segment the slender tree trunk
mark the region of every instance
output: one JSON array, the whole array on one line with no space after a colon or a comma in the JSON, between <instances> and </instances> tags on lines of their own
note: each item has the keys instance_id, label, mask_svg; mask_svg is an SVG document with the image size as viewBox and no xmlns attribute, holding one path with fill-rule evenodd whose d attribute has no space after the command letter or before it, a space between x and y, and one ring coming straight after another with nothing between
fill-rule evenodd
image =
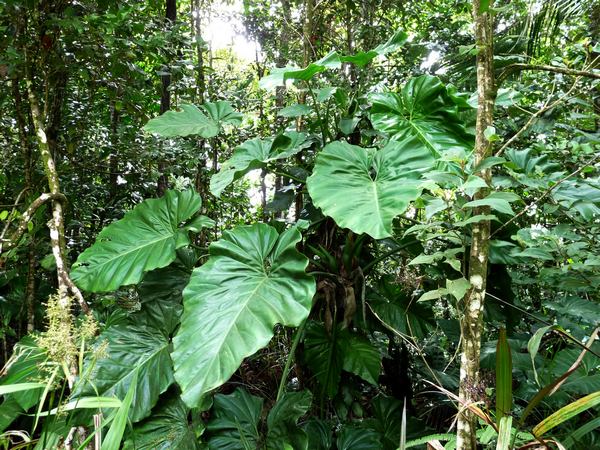
<instances>
[{"instance_id":1,"label":"slender tree trunk","mask_svg":"<svg viewBox=\"0 0 600 450\"><path fill-rule=\"evenodd\" d=\"M289 0L281 0L283 19L280 36L279 38L278 55L276 62L276 67L281 68L285 67L289 60L289 40L290 36L291 12ZM284 107L286 88L285 86L278 86L276 89L276 105L277 111ZM278 116L276 123L278 130L282 125L285 118Z\"/></svg>"},{"instance_id":2,"label":"slender tree trunk","mask_svg":"<svg viewBox=\"0 0 600 450\"><path fill-rule=\"evenodd\" d=\"M12 81L13 95L20 144L23 155L23 162L25 183L25 187L28 191L28 197L32 197L34 189L32 171L32 154L30 144L28 140L21 94L18 81L16 79ZM28 245L28 271L26 281L25 301L26 321L26 329L28 333L32 332L35 327L35 272L37 259L35 241L32 235Z\"/></svg>"},{"instance_id":3,"label":"slender tree trunk","mask_svg":"<svg viewBox=\"0 0 600 450\"><path fill-rule=\"evenodd\" d=\"M314 28L313 24L315 0L304 0L305 8L305 14L303 32L303 58L304 66L308 65L315 56L315 54L313 42L315 38L313 34Z\"/></svg>"},{"instance_id":4,"label":"slender tree trunk","mask_svg":"<svg viewBox=\"0 0 600 450\"><path fill-rule=\"evenodd\" d=\"M202 37L202 26L200 10L200 0L192 0L192 20L194 25L193 29L195 39L197 59L196 84L196 90L198 101L200 104L204 103L204 97L206 88L205 84L204 63L204 43Z\"/></svg>"},{"instance_id":5,"label":"slender tree trunk","mask_svg":"<svg viewBox=\"0 0 600 450\"><path fill-rule=\"evenodd\" d=\"M305 14L303 28L303 66L306 67L312 60L315 56L315 51L313 43L314 39L313 30L314 32L314 14L315 0L304 0ZM301 186L296 190L295 201L295 219L299 220L304 203L303 202L303 186ZM306 92L301 92L298 103L302 104L306 104ZM298 117L297 126L299 132L302 128L302 119ZM296 155L296 160L299 165L303 163L300 155Z\"/></svg>"},{"instance_id":6,"label":"slender tree trunk","mask_svg":"<svg viewBox=\"0 0 600 450\"><path fill-rule=\"evenodd\" d=\"M464 406L481 400L477 396L480 380L479 371L481 340L483 325L483 311L485 295L489 249L490 221L482 221L473 225L468 275L471 286L464 299L460 320L462 339L462 346L459 395L463 412L459 414L457 434L457 450L475 450L477 445L476 440L476 417ZM495 96L495 85L493 69L493 18L490 12L481 10L481 0L473 0L473 14L475 25L475 38L477 49L477 81L478 103L474 157L476 165L492 154L492 146L485 136L485 130L493 124L493 116ZM477 174L489 183L491 179L491 171L487 169ZM489 214L489 207L482 207L475 210L473 214ZM475 195L476 199L484 197L487 193L483 190Z\"/></svg>"},{"instance_id":7,"label":"slender tree trunk","mask_svg":"<svg viewBox=\"0 0 600 450\"><path fill-rule=\"evenodd\" d=\"M162 88L161 92L160 111L161 115L170 110L171 100L169 88L171 84L171 76L169 72L171 68L167 67L164 75L161 75L161 82ZM166 172L167 166L167 161L161 160L158 164L159 177L157 184L157 194L159 197L163 196L168 187L168 181ZM165 0L166 11L165 12L165 25L169 30L175 22L177 13L177 4L176 0Z\"/></svg>"},{"instance_id":8,"label":"slender tree trunk","mask_svg":"<svg viewBox=\"0 0 600 450\"><path fill-rule=\"evenodd\" d=\"M68 263L66 258L65 243L63 201L58 198L63 197L60 188L59 177L46 135L43 117L40 112L38 100L34 90L33 79L31 72L30 60L26 62L28 68L27 87L31 114L37 138L38 146L50 192L55 198L52 202L52 218L48 223L50 231L51 246L57 269L58 287L59 294L64 300L65 308L68 303L67 298L70 292L76 297L84 311L88 312L88 308L81 293L71 280L68 273Z\"/></svg>"}]
</instances>

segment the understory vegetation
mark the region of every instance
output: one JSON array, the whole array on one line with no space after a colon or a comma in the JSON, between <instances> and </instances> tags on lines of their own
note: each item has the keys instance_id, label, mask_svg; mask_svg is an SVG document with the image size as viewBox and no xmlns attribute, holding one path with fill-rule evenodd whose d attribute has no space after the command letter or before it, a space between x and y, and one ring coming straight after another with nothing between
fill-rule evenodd
<instances>
[{"instance_id":1,"label":"understory vegetation","mask_svg":"<svg viewBox=\"0 0 600 450\"><path fill-rule=\"evenodd\" d=\"M406 0L219 0L4 0L0 10L0 449L213 450L600 449L600 2L568 0Z\"/></svg>"}]
</instances>

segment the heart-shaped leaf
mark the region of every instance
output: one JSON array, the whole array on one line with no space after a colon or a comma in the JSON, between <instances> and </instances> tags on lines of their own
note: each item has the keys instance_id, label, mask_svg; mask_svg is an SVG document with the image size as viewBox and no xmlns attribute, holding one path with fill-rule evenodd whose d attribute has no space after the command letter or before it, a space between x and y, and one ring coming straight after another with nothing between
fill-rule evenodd
<instances>
[{"instance_id":1,"label":"heart-shaped leaf","mask_svg":"<svg viewBox=\"0 0 600 450\"><path fill-rule=\"evenodd\" d=\"M264 224L256 224L249 226L243 226L224 233L223 238L210 245L210 259L202 266L194 270L189 284L184 291L184 311L180 327L174 339L174 353L175 377L183 391L182 398L191 407L195 407L204 394L224 383L235 371L244 359L268 344L273 335L274 324L297 326L307 317L315 290L315 280L304 272L309 260L295 248L302 236L295 227L279 235L274 228Z\"/></svg>"},{"instance_id":2,"label":"heart-shaped leaf","mask_svg":"<svg viewBox=\"0 0 600 450\"><path fill-rule=\"evenodd\" d=\"M201 201L199 195L191 190L182 192L169 190L163 198L146 200L129 212L120 220L109 225L100 232L94 244L79 255L71 273L72 279L81 289L92 292L114 291L121 286L138 283L147 271L167 266L176 258L176 249L189 244L188 228L179 226L200 209ZM204 224L213 223L205 220Z\"/></svg>"},{"instance_id":3,"label":"heart-shaped leaf","mask_svg":"<svg viewBox=\"0 0 600 450\"><path fill-rule=\"evenodd\" d=\"M410 203L421 195L421 180L422 173L432 167L435 161L431 153L413 137L401 142L393 141L380 150L366 149L339 141L328 144L319 154L312 175L307 180L307 187L315 205L321 209L325 215L332 217L340 227L348 228L357 233L366 233L379 240L392 235L392 220L407 209Z\"/></svg>"},{"instance_id":4,"label":"heart-shaped leaf","mask_svg":"<svg viewBox=\"0 0 600 450\"><path fill-rule=\"evenodd\" d=\"M410 137L415 138L437 156L454 157L464 158L473 151L474 137L466 131L464 124L458 115L459 107L453 98L448 93L445 87L437 77L424 75L410 79L399 93L390 92L373 94L369 97L372 102L371 113L371 121L375 129L385 132L393 140L402 141Z\"/></svg>"},{"instance_id":5,"label":"heart-shaped leaf","mask_svg":"<svg viewBox=\"0 0 600 450\"><path fill-rule=\"evenodd\" d=\"M217 122L208 116L195 105L187 104L183 104L180 111L168 111L161 115L150 120L143 128L146 132L155 133L163 137L176 137L192 135L198 135L207 138L216 136L219 132L219 126Z\"/></svg>"},{"instance_id":6,"label":"heart-shaped leaf","mask_svg":"<svg viewBox=\"0 0 600 450\"><path fill-rule=\"evenodd\" d=\"M197 135L207 139L218 135L221 129L224 124L230 124L238 127L241 124L243 116L239 112L234 111L230 103L225 101L219 101L214 103L207 102L199 107L189 104L184 104L180 106L180 111L168 111L161 115L150 120L143 128L146 132L155 133L163 137L179 137L193 135Z\"/></svg>"},{"instance_id":7,"label":"heart-shaped leaf","mask_svg":"<svg viewBox=\"0 0 600 450\"><path fill-rule=\"evenodd\" d=\"M235 111L230 103L226 101L218 101L216 102L207 102L201 105L202 107L207 113L221 128L223 124L230 124L235 126L239 126L242 123L243 115Z\"/></svg>"}]
</instances>

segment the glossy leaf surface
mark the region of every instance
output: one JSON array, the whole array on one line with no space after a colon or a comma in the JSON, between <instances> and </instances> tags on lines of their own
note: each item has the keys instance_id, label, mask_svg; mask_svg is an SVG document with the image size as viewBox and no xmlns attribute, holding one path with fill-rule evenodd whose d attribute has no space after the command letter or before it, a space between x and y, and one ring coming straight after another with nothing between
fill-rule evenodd
<instances>
[{"instance_id":1,"label":"glossy leaf surface","mask_svg":"<svg viewBox=\"0 0 600 450\"><path fill-rule=\"evenodd\" d=\"M472 152L474 144L474 138L466 130L463 123L458 114L459 106L448 93L445 87L437 77L424 75L409 80L399 93L388 92L372 94L369 98L372 102L371 113L371 121L374 128L385 133L393 140L403 141L409 138L417 139L419 143L430 151L436 156L456 157L464 157Z\"/></svg>"},{"instance_id":2,"label":"glossy leaf surface","mask_svg":"<svg viewBox=\"0 0 600 450\"><path fill-rule=\"evenodd\" d=\"M148 272L138 287L138 292L141 309L134 314L135 322L163 331L168 336L173 332L179 323L179 319L183 310L182 301L182 292L189 281L191 270L180 264L174 263L167 267Z\"/></svg>"},{"instance_id":3,"label":"glossy leaf surface","mask_svg":"<svg viewBox=\"0 0 600 450\"><path fill-rule=\"evenodd\" d=\"M364 428L349 426L345 426L340 432L336 441L338 450L369 450L380 449L381 447L379 434L372 430Z\"/></svg>"},{"instance_id":4,"label":"glossy leaf surface","mask_svg":"<svg viewBox=\"0 0 600 450\"><path fill-rule=\"evenodd\" d=\"M93 357L88 358L84 366L86 380L81 383L75 393L76 398L94 395L109 397L113 395L120 399L124 399L133 381L137 380L134 395L129 413L130 420L136 422L148 416L160 396L173 383L173 376L171 360L169 354L169 343L166 337L155 329L144 326L129 323L111 327L99 336L99 343L105 342L106 348L106 357L93 361ZM89 374L85 370L93 363L93 368Z\"/></svg>"},{"instance_id":5,"label":"glossy leaf surface","mask_svg":"<svg viewBox=\"0 0 600 450\"><path fill-rule=\"evenodd\" d=\"M151 416L142 422L135 426L124 444L123 450L194 450L198 448L196 436L188 423L188 416L189 410L186 406L178 397L174 397L161 404L153 411Z\"/></svg>"},{"instance_id":6,"label":"glossy leaf surface","mask_svg":"<svg viewBox=\"0 0 600 450\"><path fill-rule=\"evenodd\" d=\"M381 355L379 351L367 338L351 332L346 329L340 332L341 344L343 351L343 370L354 374L373 385L377 386L380 372L381 360Z\"/></svg>"},{"instance_id":7,"label":"glossy leaf surface","mask_svg":"<svg viewBox=\"0 0 600 450\"><path fill-rule=\"evenodd\" d=\"M183 191L168 191L163 198L146 200L127 213L122 219L111 224L103 229L92 246L81 253L71 273L73 280L81 289L92 292L103 292L115 290L121 286L138 283L147 271L167 266L176 258L176 249L189 244L188 228L179 226L198 211L201 205L200 196L191 190Z\"/></svg>"},{"instance_id":8,"label":"glossy leaf surface","mask_svg":"<svg viewBox=\"0 0 600 450\"><path fill-rule=\"evenodd\" d=\"M281 398L273 407L269 413L267 419L268 432L267 437L267 450L277 450L283 448L287 445L296 450L304 449L308 450L308 437L304 430L297 425L298 420L307 412L311 405L312 401L312 394L308 391L303 391L299 392L287 392Z\"/></svg>"},{"instance_id":9,"label":"glossy leaf surface","mask_svg":"<svg viewBox=\"0 0 600 450\"><path fill-rule=\"evenodd\" d=\"M210 245L210 259L202 266L194 270L189 284L184 291L184 311L180 327L174 339L174 353L175 377L183 391L182 398L191 407L196 406L204 394L224 383L235 371L244 359L266 345L272 337L275 324L297 326L307 317L315 290L314 278L304 273L309 260L294 248L301 238L300 232L294 227L279 235L275 229L265 224L256 224L251 226L242 226L224 233L223 238Z\"/></svg>"},{"instance_id":10,"label":"glossy leaf surface","mask_svg":"<svg viewBox=\"0 0 600 450\"><path fill-rule=\"evenodd\" d=\"M431 153L425 149L415 139L411 138L401 142L391 142L380 150L366 149L339 141L328 144L318 155L313 173L307 180L308 190L316 206L322 209L323 213L333 218L340 227L348 228L357 233L366 233L378 240L392 235L392 222L394 218L405 211L411 202L421 195L421 174L432 166L434 161Z\"/></svg>"},{"instance_id":11,"label":"glossy leaf surface","mask_svg":"<svg viewBox=\"0 0 600 450\"><path fill-rule=\"evenodd\" d=\"M304 354L306 363L314 375L323 393L332 399L337 392L343 367L343 356L344 350L341 346L339 341L334 334L328 333L323 324L315 321L309 321L306 327L304 345Z\"/></svg>"},{"instance_id":12,"label":"glossy leaf surface","mask_svg":"<svg viewBox=\"0 0 600 450\"><path fill-rule=\"evenodd\" d=\"M252 395L243 389L238 388L230 395L217 394L214 398L212 417L207 426L209 450L234 450L258 448L259 434L258 427L262 409L263 399Z\"/></svg>"}]
</instances>

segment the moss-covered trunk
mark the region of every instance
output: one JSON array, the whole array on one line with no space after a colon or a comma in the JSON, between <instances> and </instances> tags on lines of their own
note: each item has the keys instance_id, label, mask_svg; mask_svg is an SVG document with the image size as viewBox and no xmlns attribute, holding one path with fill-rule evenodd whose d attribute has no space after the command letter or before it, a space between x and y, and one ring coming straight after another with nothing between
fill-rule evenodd
<instances>
[{"instance_id":1,"label":"moss-covered trunk","mask_svg":"<svg viewBox=\"0 0 600 450\"><path fill-rule=\"evenodd\" d=\"M466 406L480 400L477 396L480 381L479 372L481 337L483 326L483 311L485 296L489 249L490 221L482 221L472 225L471 246L468 275L471 287L462 304L460 321L462 338L462 346L459 396L461 400L461 413L458 419L457 450L476 450L476 422L475 417ZM478 103L474 156L476 166L491 154L492 146L485 136L485 130L493 125L493 115L495 96L495 86L493 68L493 47L491 2L473 0L473 9L477 55L477 81ZM486 169L477 174L489 184L491 179L490 169ZM475 210L472 214L489 214L489 207L482 207ZM488 194L485 189L475 195L476 200Z\"/></svg>"}]
</instances>

